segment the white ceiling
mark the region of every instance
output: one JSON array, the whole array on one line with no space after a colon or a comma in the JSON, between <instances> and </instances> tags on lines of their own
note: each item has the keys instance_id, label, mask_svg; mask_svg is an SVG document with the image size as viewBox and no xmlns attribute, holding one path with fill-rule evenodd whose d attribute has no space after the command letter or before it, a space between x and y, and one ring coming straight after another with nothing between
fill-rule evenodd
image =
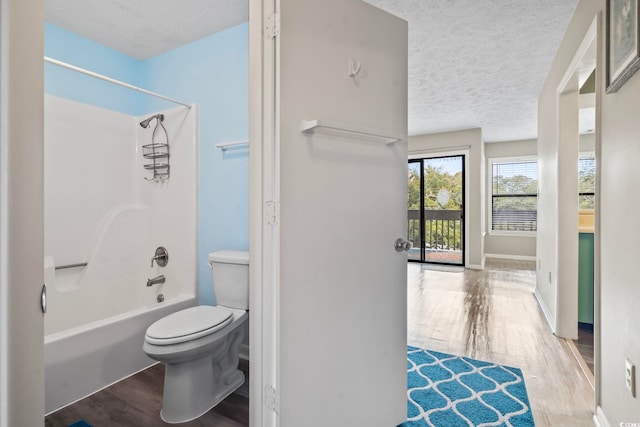
<instances>
[{"instance_id":1,"label":"white ceiling","mask_svg":"<svg viewBox=\"0 0 640 427\"><path fill-rule=\"evenodd\" d=\"M537 98L554 56L577 2L573 0L367 0L368 2L409 21L409 134L419 134L482 127L484 139L489 142L535 138L537 134ZM139 59L145 59L248 20L248 1L242 0L46 0L46 21Z\"/></svg>"}]
</instances>

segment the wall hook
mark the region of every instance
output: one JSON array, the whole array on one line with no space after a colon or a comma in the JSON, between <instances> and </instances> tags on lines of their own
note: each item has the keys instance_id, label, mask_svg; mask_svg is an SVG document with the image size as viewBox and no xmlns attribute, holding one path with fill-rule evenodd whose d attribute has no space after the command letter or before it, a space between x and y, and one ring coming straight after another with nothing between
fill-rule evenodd
<instances>
[{"instance_id":1,"label":"wall hook","mask_svg":"<svg viewBox=\"0 0 640 427\"><path fill-rule=\"evenodd\" d=\"M347 74L351 77L356 77L356 76L361 70L361 63L359 62L356 63L356 61L350 58L349 63L349 74Z\"/></svg>"}]
</instances>

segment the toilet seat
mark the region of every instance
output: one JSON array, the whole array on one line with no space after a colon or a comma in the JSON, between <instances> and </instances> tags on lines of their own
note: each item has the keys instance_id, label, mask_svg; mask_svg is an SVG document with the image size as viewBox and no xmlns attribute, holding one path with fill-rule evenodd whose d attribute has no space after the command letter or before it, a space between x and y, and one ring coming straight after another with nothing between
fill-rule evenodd
<instances>
[{"instance_id":1,"label":"toilet seat","mask_svg":"<svg viewBox=\"0 0 640 427\"><path fill-rule=\"evenodd\" d=\"M156 345L168 345L177 344L197 339L211 334L224 328L233 321L233 313L226 309L220 307L208 306L203 305L190 308L173 313L153 323L146 331L145 339L148 343Z\"/></svg>"}]
</instances>

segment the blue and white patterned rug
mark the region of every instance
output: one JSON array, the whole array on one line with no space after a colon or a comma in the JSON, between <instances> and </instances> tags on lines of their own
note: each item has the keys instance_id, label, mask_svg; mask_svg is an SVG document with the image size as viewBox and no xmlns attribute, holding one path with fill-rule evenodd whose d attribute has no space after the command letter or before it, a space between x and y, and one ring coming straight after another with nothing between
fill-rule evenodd
<instances>
[{"instance_id":1,"label":"blue and white patterned rug","mask_svg":"<svg viewBox=\"0 0 640 427\"><path fill-rule=\"evenodd\" d=\"M535 426L532 415L522 373L519 369L412 347L408 347L408 420L400 427L456 427L461 426L498 427L516 427Z\"/></svg>"}]
</instances>

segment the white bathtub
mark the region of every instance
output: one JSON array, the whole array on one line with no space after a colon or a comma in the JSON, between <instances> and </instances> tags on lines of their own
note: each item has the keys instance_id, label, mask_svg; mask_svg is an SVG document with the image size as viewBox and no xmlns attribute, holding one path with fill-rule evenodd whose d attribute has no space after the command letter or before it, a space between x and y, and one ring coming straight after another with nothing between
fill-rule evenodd
<instances>
[{"instance_id":1,"label":"white bathtub","mask_svg":"<svg viewBox=\"0 0 640 427\"><path fill-rule=\"evenodd\" d=\"M45 396L46 414L50 413L150 366L156 362L144 355L142 348L145 332L148 326L158 319L172 312L196 305L196 298L192 296L180 296L152 306L49 335L45 337Z\"/></svg>"}]
</instances>

